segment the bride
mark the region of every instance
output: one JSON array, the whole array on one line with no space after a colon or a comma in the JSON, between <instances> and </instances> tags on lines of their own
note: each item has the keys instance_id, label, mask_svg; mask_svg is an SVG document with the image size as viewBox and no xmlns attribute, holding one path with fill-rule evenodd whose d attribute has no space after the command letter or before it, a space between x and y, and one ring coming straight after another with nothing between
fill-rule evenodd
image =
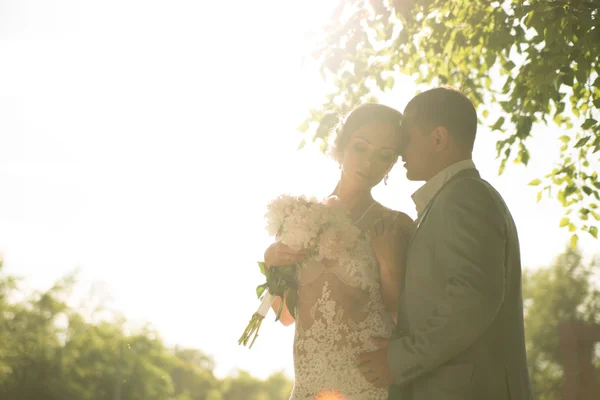
<instances>
[{"instance_id":1,"label":"bride","mask_svg":"<svg viewBox=\"0 0 600 400\"><path fill-rule=\"evenodd\" d=\"M354 224L361 229L361 238L353 250L351 261L341 264L326 260L322 262L311 261L310 268L299 269L296 321L284 305L280 320L286 326L295 323L294 356L295 383L290 400L336 399L383 400L388 398L387 389L376 388L361 375L355 363L357 354L377 349L370 337L391 337L393 332L400 295L402 262L412 220L405 214L386 208L373 199L371 191L381 180L387 181L387 175L396 161L401 140L400 129L401 114L392 108L377 104L363 104L352 111L339 126L331 154L340 165L341 176L333 193L346 207ZM292 251L288 246L275 243L265 251L265 265L269 268L306 261L308 253ZM278 311L280 301L278 297L272 307Z\"/></svg>"}]
</instances>

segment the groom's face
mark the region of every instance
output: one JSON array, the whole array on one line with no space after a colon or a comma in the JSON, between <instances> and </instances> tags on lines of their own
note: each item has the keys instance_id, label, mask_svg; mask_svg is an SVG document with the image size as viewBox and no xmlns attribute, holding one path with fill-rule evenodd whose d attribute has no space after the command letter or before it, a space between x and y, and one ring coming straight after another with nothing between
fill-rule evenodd
<instances>
[{"instance_id":1,"label":"groom's face","mask_svg":"<svg viewBox=\"0 0 600 400\"><path fill-rule=\"evenodd\" d=\"M425 131L419 127L409 113L407 113L402 124L402 149L400 153L401 158L407 173L407 179L414 181L425 181L430 179L431 161L436 155L435 148L435 144L430 131Z\"/></svg>"}]
</instances>

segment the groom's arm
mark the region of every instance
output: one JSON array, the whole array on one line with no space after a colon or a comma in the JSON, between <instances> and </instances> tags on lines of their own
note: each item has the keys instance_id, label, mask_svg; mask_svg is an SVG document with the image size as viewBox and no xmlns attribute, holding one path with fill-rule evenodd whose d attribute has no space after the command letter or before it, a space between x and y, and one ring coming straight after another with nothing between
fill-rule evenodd
<instances>
[{"instance_id":1,"label":"groom's arm","mask_svg":"<svg viewBox=\"0 0 600 400\"><path fill-rule=\"evenodd\" d=\"M446 278L445 290L441 299L425 323L409 335L390 342L387 355L388 362L396 384L403 385L428 372L461 353L473 344L493 322L504 299L506 224L505 217L493 194L484 181L466 178L456 183L439 200L443 218L436 239L436 262L440 263L439 270Z\"/></svg>"}]
</instances>

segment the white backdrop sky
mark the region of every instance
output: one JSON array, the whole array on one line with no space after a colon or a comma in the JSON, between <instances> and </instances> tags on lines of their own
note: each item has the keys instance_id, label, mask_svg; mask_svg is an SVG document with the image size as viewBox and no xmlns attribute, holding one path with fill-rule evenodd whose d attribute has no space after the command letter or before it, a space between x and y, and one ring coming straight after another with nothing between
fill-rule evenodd
<instances>
[{"instance_id":1,"label":"white backdrop sky","mask_svg":"<svg viewBox=\"0 0 600 400\"><path fill-rule=\"evenodd\" d=\"M241 367L260 377L283 368L291 376L293 329L266 322L252 351L237 345L237 340L257 304L253 288L261 282L256 264L269 240L263 230L263 209L268 200L284 191L322 195L332 189L339 172L335 164L313 148L295 151L301 136L294 131L311 105L319 104L324 87L314 66L302 64L302 56L310 51L310 35L327 17L327 2L316 0L291 3L272 0L250 3L238 0L226 2L133 0L0 0L0 244L7 272L25 276L28 288L42 289L76 268L80 270L77 296L88 296L91 286L110 296L109 306L135 321L151 321L168 343L198 347L216 358L218 376ZM494 134L481 127L474 160L484 176L501 191L513 213L521 234L523 261L529 268L547 264L564 249L569 233L556 227L563 211L553 200L536 204L536 190L526 183L548 171L558 156L557 129L539 128L533 141L530 167L511 166L498 178ZM388 185L376 188L376 198L388 206L416 215L409 195L421 184L408 182L400 165L393 170ZM401 110L418 88L406 77L381 101ZM599 244L585 235L580 244L589 257Z\"/></svg>"}]
</instances>

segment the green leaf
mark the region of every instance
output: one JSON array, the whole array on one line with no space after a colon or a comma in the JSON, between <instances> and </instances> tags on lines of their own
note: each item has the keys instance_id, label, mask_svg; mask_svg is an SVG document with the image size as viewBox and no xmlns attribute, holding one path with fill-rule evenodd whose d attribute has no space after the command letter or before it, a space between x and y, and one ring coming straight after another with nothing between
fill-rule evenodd
<instances>
[{"instance_id":1,"label":"green leaf","mask_svg":"<svg viewBox=\"0 0 600 400\"><path fill-rule=\"evenodd\" d=\"M574 148L578 148L584 146L591 138L591 136L587 136L587 137L582 138L575 144Z\"/></svg>"},{"instance_id":2,"label":"green leaf","mask_svg":"<svg viewBox=\"0 0 600 400\"><path fill-rule=\"evenodd\" d=\"M527 165L530 158L530 156L529 151L525 148L524 148L519 152L519 156L520 162L521 162L525 165Z\"/></svg>"},{"instance_id":3,"label":"green leaf","mask_svg":"<svg viewBox=\"0 0 600 400\"><path fill-rule=\"evenodd\" d=\"M505 121L505 119L504 117L500 117L496 122L491 128L493 130L500 130L503 125Z\"/></svg>"},{"instance_id":4,"label":"green leaf","mask_svg":"<svg viewBox=\"0 0 600 400\"><path fill-rule=\"evenodd\" d=\"M560 191L557 196L557 198L562 205L565 206L566 206L566 200L565 193L564 191Z\"/></svg>"},{"instance_id":5,"label":"green leaf","mask_svg":"<svg viewBox=\"0 0 600 400\"><path fill-rule=\"evenodd\" d=\"M297 148L297 150L301 150L305 145L306 144L306 140L304 139L302 139L299 144Z\"/></svg>"},{"instance_id":6,"label":"green leaf","mask_svg":"<svg viewBox=\"0 0 600 400\"><path fill-rule=\"evenodd\" d=\"M274 296L283 296L285 290L296 287L296 265L285 265L274 268L267 269L267 281L269 293Z\"/></svg>"},{"instance_id":7,"label":"green leaf","mask_svg":"<svg viewBox=\"0 0 600 400\"><path fill-rule=\"evenodd\" d=\"M492 52L488 52L486 55L485 61L489 69L490 68L495 64L496 60L497 55L496 54Z\"/></svg>"},{"instance_id":8,"label":"green leaf","mask_svg":"<svg viewBox=\"0 0 600 400\"><path fill-rule=\"evenodd\" d=\"M585 84L587 83L588 74L584 69L580 68L575 71L575 75L577 79L580 83Z\"/></svg>"},{"instance_id":9,"label":"green leaf","mask_svg":"<svg viewBox=\"0 0 600 400\"><path fill-rule=\"evenodd\" d=\"M530 181L528 185L533 186L537 186L541 184L541 180L536 178L537 179L535 179L531 181Z\"/></svg>"},{"instance_id":10,"label":"green leaf","mask_svg":"<svg viewBox=\"0 0 600 400\"><path fill-rule=\"evenodd\" d=\"M585 194L590 195L592 194L593 190L588 186L583 186L582 189Z\"/></svg>"},{"instance_id":11,"label":"green leaf","mask_svg":"<svg viewBox=\"0 0 600 400\"><path fill-rule=\"evenodd\" d=\"M265 276L267 276L267 270L266 266L264 262L258 262L258 265L260 269L261 274Z\"/></svg>"},{"instance_id":12,"label":"green leaf","mask_svg":"<svg viewBox=\"0 0 600 400\"><path fill-rule=\"evenodd\" d=\"M598 239L598 228L594 226L593 226L589 228L589 232L594 238Z\"/></svg>"},{"instance_id":13,"label":"green leaf","mask_svg":"<svg viewBox=\"0 0 600 400\"><path fill-rule=\"evenodd\" d=\"M508 71L510 71L515 68L516 65L515 64L513 61L509 61L502 66Z\"/></svg>"},{"instance_id":14,"label":"green leaf","mask_svg":"<svg viewBox=\"0 0 600 400\"><path fill-rule=\"evenodd\" d=\"M506 159L507 159L509 155L507 155L505 159L502 160L500 165L499 167L498 174L501 175L503 174L506 164ZM508 150L510 150L509 148Z\"/></svg>"},{"instance_id":15,"label":"green leaf","mask_svg":"<svg viewBox=\"0 0 600 400\"><path fill-rule=\"evenodd\" d=\"M325 153L327 151L328 147L328 143L324 141L320 144L319 148L322 153Z\"/></svg>"},{"instance_id":16,"label":"green leaf","mask_svg":"<svg viewBox=\"0 0 600 400\"><path fill-rule=\"evenodd\" d=\"M570 232L575 232L577 228L576 227L573 223L569 223L568 226L569 233Z\"/></svg>"},{"instance_id":17,"label":"green leaf","mask_svg":"<svg viewBox=\"0 0 600 400\"><path fill-rule=\"evenodd\" d=\"M572 179L570 179L570 183L566 186L565 191L565 198L568 197L573 194L577 191L577 187L575 185L572 181Z\"/></svg>"},{"instance_id":18,"label":"green leaf","mask_svg":"<svg viewBox=\"0 0 600 400\"><path fill-rule=\"evenodd\" d=\"M310 124L309 120L305 120L300 126L298 126L297 130L303 133L304 133L309 130Z\"/></svg>"},{"instance_id":19,"label":"green leaf","mask_svg":"<svg viewBox=\"0 0 600 400\"><path fill-rule=\"evenodd\" d=\"M393 77L391 76L389 76L385 81L385 88L391 90L394 86L395 81Z\"/></svg>"},{"instance_id":20,"label":"green leaf","mask_svg":"<svg viewBox=\"0 0 600 400\"><path fill-rule=\"evenodd\" d=\"M572 87L574 83L574 74L572 70L570 68L569 71L565 73L562 77L562 83L568 86Z\"/></svg>"},{"instance_id":21,"label":"green leaf","mask_svg":"<svg viewBox=\"0 0 600 400\"><path fill-rule=\"evenodd\" d=\"M267 287L267 285L266 283L258 286L257 285L256 291L257 297L260 299L262 296Z\"/></svg>"},{"instance_id":22,"label":"green leaf","mask_svg":"<svg viewBox=\"0 0 600 400\"><path fill-rule=\"evenodd\" d=\"M296 317L296 309L297 291L295 290L291 290L287 292L286 301L286 305L289 312L291 316L295 319Z\"/></svg>"},{"instance_id":23,"label":"green leaf","mask_svg":"<svg viewBox=\"0 0 600 400\"><path fill-rule=\"evenodd\" d=\"M536 5L536 12L547 12L552 10L554 6L549 3L543 3L539 2L541 3L535 3Z\"/></svg>"},{"instance_id":24,"label":"green leaf","mask_svg":"<svg viewBox=\"0 0 600 400\"><path fill-rule=\"evenodd\" d=\"M283 308L284 301L280 301L279 307L277 312L276 315L276 322L280 320L281 315Z\"/></svg>"},{"instance_id":25,"label":"green leaf","mask_svg":"<svg viewBox=\"0 0 600 400\"><path fill-rule=\"evenodd\" d=\"M333 112L328 112L323 115L320 121L319 125L316 130L313 140L314 141L319 138L323 139L328 137L331 131L337 124L339 120L338 114Z\"/></svg>"},{"instance_id":26,"label":"green leaf","mask_svg":"<svg viewBox=\"0 0 600 400\"><path fill-rule=\"evenodd\" d=\"M580 216L580 219L584 221L587 221L589 218L587 214L584 214Z\"/></svg>"},{"instance_id":27,"label":"green leaf","mask_svg":"<svg viewBox=\"0 0 600 400\"><path fill-rule=\"evenodd\" d=\"M595 125L597 122L595 119L591 118L587 119L586 119L584 123L581 126L582 129L588 129Z\"/></svg>"},{"instance_id":28,"label":"green leaf","mask_svg":"<svg viewBox=\"0 0 600 400\"><path fill-rule=\"evenodd\" d=\"M559 140L566 144L567 143L569 142L571 138L567 135L564 135L560 137Z\"/></svg>"},{"instance_id":29,"label":"green leaf","mask_svg":"<svg viewBox=\"0 0 600 400\"><path fill-rule=\"evenodd\" d=\"M569 218L563 217L565 218L562 218L560 222L559 227L564 227L568 225L569 225L570 221Z\"/></svg>"},{"instance_id":30,"label":"green leaf","mask_svg":"<svg viewBox=\"0 0 600 400\"><path fill-rule=\"evenodd\" d=\"M575 250L577 249L578 241L578 236L579 235L575 234L571 236L570 241L570 245L573 250Z\"/></svg>"}]
</instances>

